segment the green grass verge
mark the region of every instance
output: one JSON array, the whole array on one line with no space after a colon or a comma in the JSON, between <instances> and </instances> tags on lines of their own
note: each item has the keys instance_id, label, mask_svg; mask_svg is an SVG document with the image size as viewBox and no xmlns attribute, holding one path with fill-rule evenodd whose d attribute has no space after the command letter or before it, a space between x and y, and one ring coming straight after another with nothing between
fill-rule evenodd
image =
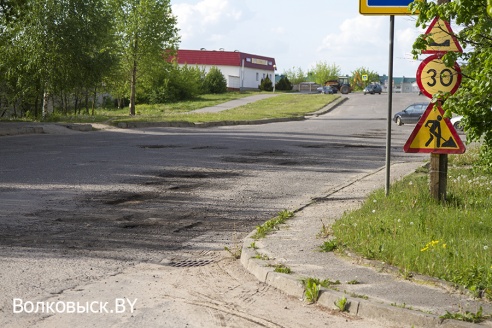
<instances>
[{"instance_id":1,"label":"green grass verge","mask_svg":"<svg viewBox=\"0 0 492 328\"><path fill-rule=\"evenodd\" d=\"M275 97L258 101L236 108L216 113L192 113L195 110L216 105L229 101L261 93L257 92L248 92L244 93L230 92L225 94L215 95L203 95L194 100L174 103L150 105L144 104L136 106L136 116L129 116L129 108L117 109L96 109L94 115L83 114L84 110L81 110L82 114L74 115L62 115L58 113L49 116L45 121L52 122L75 123L105 123L116 124L122 122L190 122L196 123L228 121L242 121L266 119L300 117L318 110L340 97L339 95L285 93L279 94Z\"/></svg>"},{"instance_id":2,"label":"green grass verge","mask_svg":"<svg viewBox=\"0 0 492 328\"><path fill-rule=\"evenodd\" d=\"M450 156L450 161L446 203L441 204L430 198L428 174L420 170L393 185L389 197L385 196L384 190L378 190L371 194L360 209L346 214L332 226L333 232L336 237L339 247L349 249L369 259L374 259L399 267L402 272L413 272L439 278L467 288L477 296L482 296L492 300L492 241L490 237L492 233L492 199L491 195L492 175L468 166L478 152L471 150L468 155Z\"/></svg>"},{"instance_id":3,"label":"green grass verge","mask_svg":"<svg viewBox=\"0 0 492 328\"><path fill-rule=\"evenodd\" d=\"M146 110L137 109L138 114L134 117L130 117L115 119L114 122L192 122L196 123L205 122L236 121L242 121L266 119L279 118L290 118L299 117L319 110L339 97L334 95L310 94L282 94L275 97L265 99L239 107L215 113L197 113L177 111L173 110L169 111L164 111L155 115Z\"/></svg>"}]
</instances>

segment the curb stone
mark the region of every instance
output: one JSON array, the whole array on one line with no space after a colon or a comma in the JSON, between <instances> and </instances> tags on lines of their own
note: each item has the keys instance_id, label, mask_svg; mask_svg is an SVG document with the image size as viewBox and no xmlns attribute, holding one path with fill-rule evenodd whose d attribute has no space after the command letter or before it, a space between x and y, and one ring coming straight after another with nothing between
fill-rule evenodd
<instances>
[{"instance_id":1,"label":"curb stone","mask_svg":"<svg viewBox=\"0 0 492 328\"><path fill-rule=\"evenodd\" d=\"M412 326L426 328L442 327L457 328L466 328L477 327L477 324L470 323L454 320L445 320L436 315L421 312L413 310L370 301L353 297L342 292L322 287L316 304L329 309L336 309L334 302L345 296L350 304L347 309L348 313L355 316L371 319L381 319L388 321L399 323L411 323ZM251 243L256 242L252 237L255 233L254 231L244 238L240 261L242 265L261 282L265 283L277 289L290 296L295 297L301 301L304 301L304 287L301 281L304 277L294 274L286 274L274 272L273 268L268 266L268 261L255 259L256 251L250 248Z\"/></svg>"},{"instance_id":2,"label":"curb stone","mask_svg":"<svg viewBox=\"0 0 492 328\"><path fill-rule=\"evenodd\" d=\"M443 319L439 317L439 312L431 313L424 310L418 310L418 305L412 308L411 303L407 308L403 302L403 307L393 306L391 299L384 300L375 295L368 294L368 299L357 297L357 294L351 294L350 290L341 292L333 289L321 288L317 305L331 309L336 309L334 302L344 297L351 303L347 313L351 315L371 319L387 321L407 327L449 327L453 328L478 327L491 327L492 322L487 320L480 324L476 324L450 319ZM301 281L309 277L305 272L302 276L294 271L292 274L275 273L269 265L275 263L293 263L290 258L282 256L284 250L291 255L281 240L294 241L298 239L290 239L274 238L277 234L257 240L253 238L257 231L252 231L243 241L241 260L243 266L260 281L278 289L288 295L304 300L304 288ZM353 185L355 189L366 190L361 186L355 186L356 183L361 182L367 178L371 181L379 173L375 171L354 179L342 185L334 187L327 192L327 197ZM310 202L293 211L297 214L316 206L316 202ZM258 253L267 255L273 260L261 260L253 258ZM398 171L404 176L407 166L403 165ZM289 227L289 220L286 225L280 225L279 233L283 231L285 227ZM278 243L277 248L269 249L272 243ZM299 223L296 223L294 230L300 229ZM252 243L256 245L257 249L249 248ZM315 213L306 212L310 215ZM301 246L304 250L306 245ZM296 216L290 219L295 220ZM301 234L301 238L306 237ZM410 283L405 280L405 284Z\"/></svg>"},{"instance_id":3,"label":"curb stone","mask_svg":"<svg viewBox=\"0 0 492 328\"><path fill-rule=\"evenodd\" d=\"M339 97L339 98L317 111L306 115L286 118L282 118L262 119L246 121L230 121L208 122L187 122L183 121L179 122L121 122L117 123L116 127L122 129L149 128L159 127L196 128L205 128L221 126L248 125L253 125L297 121L301 121L322 115L327 113L334 109L349 99L348 97ZM10 127L0 126L0 136L27 134L40 134L47 133L41 124L38 126L32 126L27 123L24 124ZM91 131L95 128L90 124L70 124L56 123L55 126L64 127L76 131L86 132Z\"/></svg>"}]
</instances>

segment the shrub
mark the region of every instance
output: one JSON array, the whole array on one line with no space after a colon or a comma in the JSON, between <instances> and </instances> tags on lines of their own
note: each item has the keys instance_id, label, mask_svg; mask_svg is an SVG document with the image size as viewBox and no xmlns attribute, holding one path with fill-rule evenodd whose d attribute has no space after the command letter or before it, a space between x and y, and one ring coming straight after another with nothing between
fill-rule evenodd
<instances>
[{"instance_id":1,"label":"shrub","mask_svg":"<svg viewBox=\"0 0 492 328\"><path fill-rule=\"evenodd\" d=\"M292 84L287 77L288 76L282 76L280 80L276 83L276 88L277 90L286 91L290 91L293 89L293 85Z\"/></svg>"},{"instance_id":2,"label":"shrub","mask_svg":"<svg viewBox=\"0 0 492 328\"><path fill-rule=\"evenodd\" d=\"M227 90L227 83L225 78L221 71L216 67L212 67L205 77L204 84L204 86L205 90L209 93L216 94L225 93Z\"/></svg>"},{"instance_id":3,"label":"shrub","mask_svg":"<svg viewBox=\"0 0 492 328\"><path fill-rule=\"evenodd\" d=\"M261 84L259 85L259 89L262 91L273 91L273 86L272 82L269 78L268 76L261 80Z\"/></svg>"}]
</instances>

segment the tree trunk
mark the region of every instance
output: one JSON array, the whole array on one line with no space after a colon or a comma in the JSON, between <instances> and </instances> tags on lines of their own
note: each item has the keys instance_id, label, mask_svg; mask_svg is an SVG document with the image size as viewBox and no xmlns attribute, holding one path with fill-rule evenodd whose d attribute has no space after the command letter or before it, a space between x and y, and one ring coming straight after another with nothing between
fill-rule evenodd
<instances>
[{"instance_id":1,"label":"tree trunk","mask_svg":"<svg viewBox=\"0 0 492 328\"><path fill-rule=\"evenodd\" d=\"M138 38L135 34L134 46L133 51L132 73L131 80L131 84L130 105L130 115L133 116L135 115L135 105L136 91L137 69L137 62L138 42Z\"/></svg>"},{"instance_id":2,"label":"tree trunk","mask_svg":"<svg viewBox=\"0 0 492 328\"><path fill-rule=\"evenodd\" d=\"M133 62L131 81L131 85L130 104L130 115L133 116L135 115L135 108L136 88L136 83L137 67L137 63L135 59Z\"/></svg>"},{"instance_id":3,"label":"tree trunk","mask_svg":"<svg viewBox=\"0 0 492 328\"><path fill-rule=\"evenodd\" d=\"M94 87L93 99L92 104L92 116L96 115L95 114L96 99L97 97L97 87Z\"/></svg>"}]
</instances>

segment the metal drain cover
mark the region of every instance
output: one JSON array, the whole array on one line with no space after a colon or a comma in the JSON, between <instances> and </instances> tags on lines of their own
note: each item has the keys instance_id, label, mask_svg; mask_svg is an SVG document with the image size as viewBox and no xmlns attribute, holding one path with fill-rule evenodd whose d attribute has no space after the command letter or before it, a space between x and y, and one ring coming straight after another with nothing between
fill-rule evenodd
<instances>
[{"instance_id":1,"label":"metal drain cover","mask_svg":"<svg viewBox=\"0 0 492 328\"><path fill-rule=\"evenodd\" d=\"M175 267L197 267L204 266L210 264L214 262L214 260L208 259L187 259L189 260L171 261L169 264L170 266Z\"/></svg>"}]
</instances>

